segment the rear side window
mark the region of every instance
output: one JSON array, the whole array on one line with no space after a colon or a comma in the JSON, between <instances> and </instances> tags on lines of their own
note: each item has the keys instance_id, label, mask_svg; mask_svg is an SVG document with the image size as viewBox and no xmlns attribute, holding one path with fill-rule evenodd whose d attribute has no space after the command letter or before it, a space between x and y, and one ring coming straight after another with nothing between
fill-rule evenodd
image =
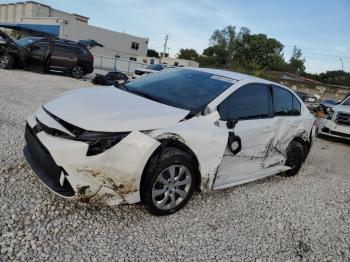
<instances>
[{"instance_id":1,"label":"rear side window","mask_svg":"<svg viewBox=\"0 0 350 262\"><path fill-rule=\"evenodd\" d=\"M73 47L68 46L59 44L55 44L54 47L53 54L56 55L68 56L73 54L75 53Z\"/></svg>"},{"instance_id":2,"label":"rear side window","mask_svg":"<svg viewBox=\"0 0 350 262\"><path fill-rule=\"evenodd\" d=\"M83 48L77 47L72 47L72 48L76 54L81 55L85 55L86 53L87 52L82 49Z\"/></svg>"},{"instance_id":3,"label":"rear side window","mask_svg":"<svg viewBox=\"0 0 350 262\"><path fill-rule=\"evenodd\" d=\"M268 86L261 84L249 84L241 87L223 101L218 107L218 111L222 120L226 121L231 119L244 120L252 119L269 118L269 101Z\"/></svg>"},{"instance_id":4,"label":"rear side window","mask_svg":"<svg viewBox=\"0 0 350 262\"><path fill-rule=\"evenodd\" d=\"M301 106L300 102L297 99L292 93L285 89L277 86L272 86L273 93L274 115L279 116L285 116L298 115L300 114Z\"/></svg>"}]
</instances>

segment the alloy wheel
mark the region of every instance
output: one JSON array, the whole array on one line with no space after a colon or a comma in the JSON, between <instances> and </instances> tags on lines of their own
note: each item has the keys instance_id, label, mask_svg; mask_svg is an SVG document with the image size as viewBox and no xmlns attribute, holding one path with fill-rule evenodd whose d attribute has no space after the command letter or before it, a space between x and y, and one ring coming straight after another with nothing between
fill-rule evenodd
<instances>
[{"instance_id":1,"label":"alloy wheel","mask_svg":"<svg viewBox=\"0 0 350 262\"><path fill-rule=\"evenodd\" d=\"M72 69L72 76L76 78L80 78L84 75L84 71L82 67L80 66L74 66Z\"/></svg>"},{"instance_id":2,"label":"alloy wheel","mask_svg":"<svg viewBox=\"0 0 350 262\"><path fill-rule=\"evenodd\" d=\"M152 198L154 205L158 208L162 210L168 210L173 209L185 200L189 193L191 188L192 180L192 175L187 167L183 165L171 165L163 170L158 176L155 181L152 190Z\"/></svg>"},{"instance_id":3,"label":"alloy wheel","mask_svg":"<svg viewBox=\"0 0 350 262\"><path fill-rule=\"evenodd\" d=\"M7 56L2 56L0 59L0 67L1 69L5 69L7 66L9 62L9 57Z\"/></svg>"}]
</instances>

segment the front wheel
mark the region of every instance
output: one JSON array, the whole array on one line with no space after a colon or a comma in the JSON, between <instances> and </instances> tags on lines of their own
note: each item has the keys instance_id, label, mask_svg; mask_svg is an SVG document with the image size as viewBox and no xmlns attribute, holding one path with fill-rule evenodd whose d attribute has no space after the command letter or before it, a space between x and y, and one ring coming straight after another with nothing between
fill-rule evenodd
<instances>
[{"instance_id":1,"label":"front wheel","mask_svg":"<svg viewBox=\"0 0 350 262\"><path fill-rule=\"evenodd\" d=\"M83 67L79 65L76 65L72 68L71 73L74 78L78 78L78 79L83 77L84 75L84 69Z\"/></svg>"},{"instance_id":2,"label":"front wheel","mask_svg":"<svg viewBox=\"0 0 350 262\"><path fill-rule=\"evenodd\" d=\"M292 141L288 147L287 150L287 159L285 165L289 167L291 167L291 169L285 172L285 176L291 177L297 175L301 167L302 166L304 153L302 144L296 141Z\"/></svg>"},{"instance_id":3,"label":"front wheel","mask_svg":"<svg viewBox=\"0 0 350 262\"><path fill-rule=\"evenodd\" d=\"M0 57L0 69L12 69L14 64L14 59L11 55L7 54L5 54Z\"/></svg>"},{"instance_id":4,"label":"front wheel","mask_svg":"<svg viewBox=\"0 0 350 262\"><path fill-rule=\"evenodd\" d=\"M191 157L182 151L175 148L164 148L157 160L151 162L145 174L144 181L141 191L142 199L144 203L149 209L152 214L157 215L167 215L175 212L184 207L192 195L198 180L197 169Z\"/></svg>"}]
</instances>

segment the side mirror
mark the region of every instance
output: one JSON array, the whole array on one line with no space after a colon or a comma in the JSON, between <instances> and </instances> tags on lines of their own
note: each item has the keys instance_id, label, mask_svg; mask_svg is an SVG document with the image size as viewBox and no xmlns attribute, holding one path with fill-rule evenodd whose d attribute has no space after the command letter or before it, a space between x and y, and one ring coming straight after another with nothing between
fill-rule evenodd
<instances>
[{"instance_id":1,"label":"side mirror","mask_svg":"<svg viewBox=\"0 0 350 262\"><path fill-rule=\"evenodd\" d=\"M236 125L238 122L238 120L236 119L231 119L227 121L226 124L227 128L229 129L233 129Z\"/></svg>"}]
</instances>

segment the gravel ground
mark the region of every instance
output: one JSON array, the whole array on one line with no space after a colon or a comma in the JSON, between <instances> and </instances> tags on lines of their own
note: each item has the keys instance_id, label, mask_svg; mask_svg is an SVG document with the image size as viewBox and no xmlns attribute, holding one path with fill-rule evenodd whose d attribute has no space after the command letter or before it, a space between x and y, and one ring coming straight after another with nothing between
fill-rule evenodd
<instances>
[{"instance_id":1,"label":"gravel ground","mask_svg":"<svg viewBox=\"0 0 350 262\"><path fill-rule=\"evenodd\" d=\"M0 261L13 260L41 260L74 261L78 260L107 261L111 260L132 261L190 261L194 260L251 261L350 261L350 167L349 163L350 145L317 138L307 161L298 176L291 178L284 178L276 176L226 190L195 194L187 206L176 214L165 217L153 217L140 205L128 205L117 207L98 206L89 204L69 202L51 194L34 176L25 164L22 155L24 121L26 116L39 107L41 103L67 90L90 85L90 83L60 76L37 74L19 71L0 71L0 115L1 131L0 214Z\"/></svg>"}]
</instances>

